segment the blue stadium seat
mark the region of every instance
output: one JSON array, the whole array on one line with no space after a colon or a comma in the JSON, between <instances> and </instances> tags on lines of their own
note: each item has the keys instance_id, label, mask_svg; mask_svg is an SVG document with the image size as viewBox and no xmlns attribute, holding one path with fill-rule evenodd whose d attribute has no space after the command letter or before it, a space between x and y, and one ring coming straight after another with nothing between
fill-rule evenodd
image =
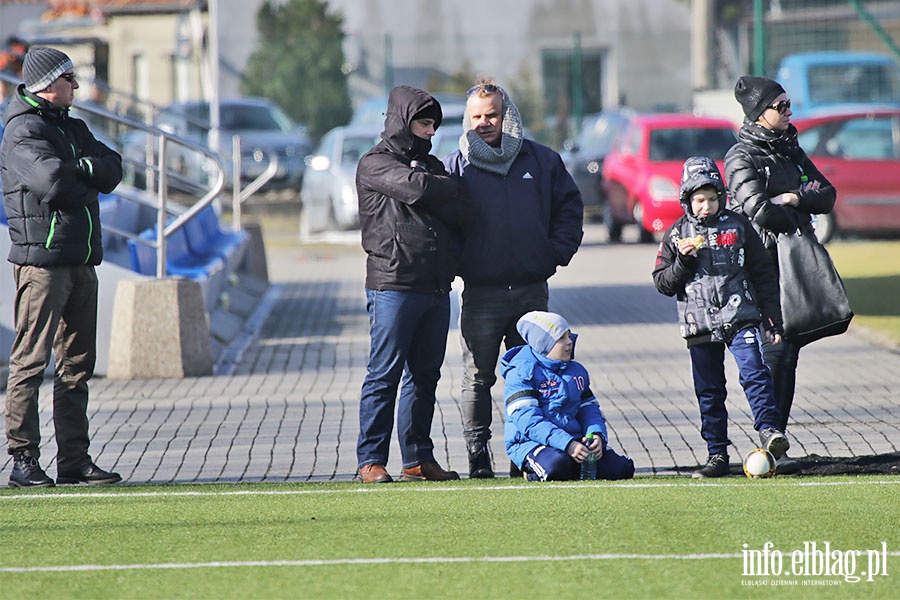
<instances>
[{"instance_id":1,"label":"blue stadium seat","mask_svg":"<svg viewBox=\"0 0 900 600\"><path fill-rule=\"evenodd\" d=\"M166 258L167 275L183 277L196 280L208 279L224 271L225 264L222 258L217 256L197 256L190 252L184 228L181 228L169 237L167 241ZM135 272L150 276L155 276L156 272L157 249L130 239L128 243L132 261L132 267ZM156 240L156 228L143 231L139 237L146 240Z\"/></svg>"},{"instance_id":2,"label":"blue stadium seat","mask_svg":"<svg viewBox=\"0 0 900 600\"><path fill-rule=\"evenodd\" d=\"M192 219L185 224L184 229L187 240L188 247L191 253L198 257L211 256L218 256L231 266L236 267L242 258L246 247L249 241L249 237L245 231L233 232L226 232L221 229L217 215L213 206L209 205L203 209Z\"/></svg>"}]
</instances>

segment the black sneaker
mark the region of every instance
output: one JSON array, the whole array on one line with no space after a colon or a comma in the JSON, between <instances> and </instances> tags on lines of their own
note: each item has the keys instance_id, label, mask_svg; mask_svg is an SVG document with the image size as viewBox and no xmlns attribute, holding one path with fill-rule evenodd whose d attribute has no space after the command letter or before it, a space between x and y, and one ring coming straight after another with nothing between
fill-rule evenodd
<instances>
[{"instance_id":1,"label":"black sneaker","mask_svg":"<svg viewBox=\"0 0 900 600\"><path fill-rule=\"evenodd\" d=\"M721 477L730 474L730 468L729 457L727 452L709 455L707 464L698 470L692 473L692 478L710 478Z\"/></svg>"},{"instance_id":2,"label":"black sneaker","mask_svg":"<svg viewBox=\"0 0 900 600\"><path fill-rule=\"evenodd\" d=\"M469 477L478 479L485 478L494 478L495 475L492 466L492 462L487 443L483 442L472 442L468 446Z\"/></svg>"},{"instance_id":3,"label":"black sneaker","mask_svg":"<svg viewBox=\"0 0 900 600\"><path fill-rule=\"evenodd\" d=\"M513 461L510 461L509 478L517 478L523 476L528 480L528 473L519 468Z\"/></svg>"},{"instance_id":4,"label":"black sneaker","mask_svg":"<svg viewBox=\"0 0 900 600\"><path fill-rule=\"evenodd\" d=\"M780 458L776 460L776 464L775 475L781 476L794 475L800 474L802 470L802 465L798 460L791 458L786 454L783 454Z\"/></svg>"},{"instance_id":5,"label":"black sneaker","mask_svg":"<svg viewBox=\"0 0 900 600\"><path fill-rule=\"evenodd\" d=\"M760 440L762 447L772 454L776 460L780 459L787 451L790 446L789 440L783 432L774 428L762 428L759 433Z\"/></svg>"},{"instance_id":6,"label":"black sneaker","mask_svg":"<svg viewBox=\"0 0 900 600\"><path fill-rule=\"evenodd\" d=\"M70 471L60 472L58 474L56 482L61 485L73 484L104 485L119 483L122 479L118 473L104 471L92 462L89 462L81 467Z\"/></svg>"},{"instance_id":7,"label":"black sneaker","mask_svg":"<svg viewBox=\"0 0 900 600\"><path fill-rule=\"evenodd\" d=\"M8 486L19 488L44 487L54 487L54 483L52 479L48 477L40 466L36 457L27 456L22 452L15 452L13 455L13 469L11 473Z\"/></svg>"}]
</instances>

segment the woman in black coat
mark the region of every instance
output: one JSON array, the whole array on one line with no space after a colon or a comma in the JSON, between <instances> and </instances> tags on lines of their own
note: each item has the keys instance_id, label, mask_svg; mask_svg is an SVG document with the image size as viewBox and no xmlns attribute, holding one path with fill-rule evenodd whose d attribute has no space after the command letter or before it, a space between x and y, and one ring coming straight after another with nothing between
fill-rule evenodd
<instances>
[{"instance_id":1,"label":"woman in black coat","mask_svg":"<svg viewBox=\"0 0 900 600\"><path fill-rule=\"evenodd\" d=\"M735 88L735 97L742 106L745 118L739 133L739 141L725 156L725 175L732 208L748 217L760 234L778 270L776 233L790 233L802 227L812 233L812 215L830 213L834 206L836 191L798 144L797 130L790 122L790 101L781 85L768 78L745 76L739 79ZM772 372L777 405L782 418L781 429L786 429L795 390L796 370L801 344L786 337L781 344L773 345L763 340L764 359ZM785 456L777 462L778 474L797 473L800 468L799 463Z\"/></svg>"}]
</instances>

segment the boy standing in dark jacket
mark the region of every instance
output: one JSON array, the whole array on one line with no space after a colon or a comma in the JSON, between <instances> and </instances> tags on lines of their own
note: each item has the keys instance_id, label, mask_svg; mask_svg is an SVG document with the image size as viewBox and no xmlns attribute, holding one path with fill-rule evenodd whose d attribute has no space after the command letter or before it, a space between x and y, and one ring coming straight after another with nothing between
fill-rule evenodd
<instances>
[{"instance_id":1,"label":"boy standing in dark jacket","mask_svg":"<svg viewBox=\"0 0 900 600\"><path fill-rule=\"evenodd\" d=\"M89 455L88 384L95 366L98 283L95 268L102 260L98 192L110 193L122 179L121 156L94 138L83 121L68 116L78 85L70 57L52 48L39 47L29 50L23 61L23 85L18 86L4 115L5 130L0 148L0 177L12 244L8 260L13 263L16 288L15 313L16 336L11 350L6 415L8 450L14 459L9 484L15 487L49 487L55 484L39 466L40 428L37 395L53 349L56 357L53 397L53 418L58 449L56 484L107 484L121 481L120 475L97 468Z\"/></svg>"},{"instance_id":2,"label":"boy standing in dark jacket","mask_svg":"<svg viewBox=\"0 0 900 600\"><path fill-rule=\"evenodd\" d=\"M430 154L432 136L443 120L439 102L423 90L401 85L391 91L381 141L359 161L356 178L363 249L367 252L366 281L367 308L370 322L370 358L360 400L360 430L357 450L360 479L367 483L385 483L393 480L386 470L397 390L403 376L397 416L404 480L458 480L458 473L445 470L435 461L430 433L435 403L435 392L443 363L449 327L450 308L449 293L456 271L460 228L469 217L457 183L448 176L441 162Z\"/></svg>"},{"instance_id":3,"label":"boy standing in dark jacket","mask_svg":"<svg viewBox=\"0 0 900 600\"><path fill-rule=\"evenodd\" d=\"M761 445L779 459L787 450L790 444L779 426L780 416L776 407L771 375L762 358L759 326L762 321L767 339L775 345L781 341L781 316L777 283L772 263L760 239L746 218L724 207L725 187L715 162L705 157L692 157L685 161L679 197L685 213L666 233L659 247L653 278L658 291L669 296L676 296L682 337L686 339L691 358L694 386L701 413L701 435L707 443L709 456L707 464L692 475L696 478L717 477L729 474L724 352L726 345L734 357L740 373L740 381L754 416L754 428L759 432Z\"/></svg>"}]
</instances>

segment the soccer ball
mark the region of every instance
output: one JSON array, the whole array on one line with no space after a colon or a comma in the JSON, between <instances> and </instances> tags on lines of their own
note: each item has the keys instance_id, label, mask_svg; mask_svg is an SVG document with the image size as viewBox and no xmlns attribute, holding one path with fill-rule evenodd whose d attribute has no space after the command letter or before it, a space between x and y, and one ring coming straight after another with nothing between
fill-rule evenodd
<instances>
[{"instance_id":1,"label":"soccer ball","mask_svg":"<svg viewBox=\"0 0 900 600\"><path fill-rule=\"evenodd\" d=\"M776 468L776 462L774 456L769 452L762 448L756 448L748 453L743 460L743 470L746 476L751 479L760 478L768 478L773 476Z\"/></svg>"}]
</instances>

